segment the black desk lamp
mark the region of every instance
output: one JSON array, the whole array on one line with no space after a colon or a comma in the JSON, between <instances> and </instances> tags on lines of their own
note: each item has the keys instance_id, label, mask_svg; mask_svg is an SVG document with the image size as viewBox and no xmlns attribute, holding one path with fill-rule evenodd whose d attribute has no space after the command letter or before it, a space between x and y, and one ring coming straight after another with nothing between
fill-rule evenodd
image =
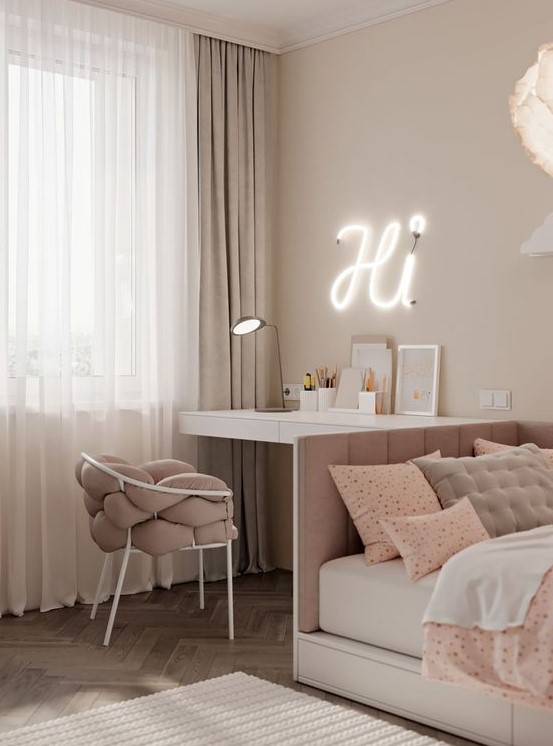
<instances>
[{"instance_id":1,"label":"black desk lamp","mask_svg":"<svg viewBox=\"0 0 553 746\"><path fill-rule=\"evenodd\" d=\"M251 333L256 332L265 327L270 327L274 329L276 337L277 352L279 371L280 394L282 407L275 407L255 409L258 412L288 412L293 410L285 408L284 403L283 381L282 374L281 359L278 330L276 326L272 324L268 324L265 320L259 317L251 316L244 316L235 321L232 325L230 330L233 335L239 336L243 336Z\"/></svg>"}]
</instances>

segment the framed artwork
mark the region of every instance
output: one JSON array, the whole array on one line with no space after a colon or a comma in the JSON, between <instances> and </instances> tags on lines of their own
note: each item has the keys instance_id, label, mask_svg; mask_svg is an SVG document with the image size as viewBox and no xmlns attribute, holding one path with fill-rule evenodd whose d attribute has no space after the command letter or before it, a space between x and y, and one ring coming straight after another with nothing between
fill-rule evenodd
<instances>
[{"instance_id":1,"label":"framed artwork","mask_svg":"<svg viewBox=\"0 0 553 746\"><path fill-rule=\"evenodd\" d=\"M398 345L395 410L397 414L436 416L438 409L439 373L440 363L440 345Z\"/></svg>"}]
</instances>

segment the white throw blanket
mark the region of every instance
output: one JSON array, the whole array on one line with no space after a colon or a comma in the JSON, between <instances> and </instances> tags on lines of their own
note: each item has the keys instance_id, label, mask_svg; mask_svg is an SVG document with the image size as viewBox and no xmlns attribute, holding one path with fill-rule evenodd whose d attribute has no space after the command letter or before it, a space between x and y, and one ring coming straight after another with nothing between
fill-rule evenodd
<instances>
[{"instance_id":1,"label":"white throw blanket","mask_svg":"<svg viewBox=\"0 0 553 746\"><path fill-rule=\"evenodd\" d=\"M456 625L469 629L477 626L485 630L498 631L523 624L530 604L547 572L553 565L553 526L544 526L532 530L508 535L484 541L469 547L455 555L443 566L422 622L431 622Z\"/></svg>"}]
</instances>

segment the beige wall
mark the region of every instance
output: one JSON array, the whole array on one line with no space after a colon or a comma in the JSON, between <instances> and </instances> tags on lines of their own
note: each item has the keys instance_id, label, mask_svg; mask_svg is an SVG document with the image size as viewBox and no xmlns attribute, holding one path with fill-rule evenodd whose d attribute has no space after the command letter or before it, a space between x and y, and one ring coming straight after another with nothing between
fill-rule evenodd
<instances>
[{"instance_id":1,"label":"beige wall","mask_svg":"<svg viewBox=\"0 0 553 746\"><path fill-rule=\"evenodd\" d=\"M513 392L513 408L508 417L553 418L553 341L551 327L553 288L553 259L530 259L519 254L520 245L553 209L553 180L529 162L510 123L507 101L516 81L535 60L538 45L553 40L551 0L453 0L449 3L281 56L279 63L279 158L277 232L275 247L275 301L283 355L284 379L293 383L318 364L347 365L351 334L387 334L397 343L441 343L442 351L440 415L488 416L478 408L478 388L507 388ZM410 216L419 211L427 216L428 228L417 249L417 262L412 288L417 305L383 312L368 303L364 288L350 308L339 313L330 304L329 291L335 275L354 260L354 250L336 246L336 234L344 224L369 222L378 237L390 219L399 219L405 226ZM399 248L406 254L411 246L407 231Z\"/></svg>"},{"instance_id":2,"label":"beige wall","mask_svg":"<svg viewBox=\"0 0 553 746\"><path fill-rule=\"evenodd\" d=\"M519 255L520 246L553 210L553 180L529 162L509 121L508 100L516 82L535 59L538 46L553 39L551 0L453 0L449 3L281 56L279 60L279 156L277 228L274 260L276 319L280 328L285 382L295 382L319 364L347 366L351 334L386 334L397 343L441 343L442 349L440 415L490 416L478 407L478 388L504 388L512 390L513 411L493 416L553 419L553 258L531 259ZM354 260L354 251L336 245L335 237L343 225L361 222L371 224L377 237L392 218L406 223L419 210L428 218L428 229L417 249L417 262L412 288L417 304L410 309L380 310L368 304L364 291L349 309L338 312L330 304L329 293L335 275ZM282 450L271 457L272 561L280 567L291 567L291 454ZM400 245L404 254L411 248L408 234Z\"/></svg>"}]
</instances>

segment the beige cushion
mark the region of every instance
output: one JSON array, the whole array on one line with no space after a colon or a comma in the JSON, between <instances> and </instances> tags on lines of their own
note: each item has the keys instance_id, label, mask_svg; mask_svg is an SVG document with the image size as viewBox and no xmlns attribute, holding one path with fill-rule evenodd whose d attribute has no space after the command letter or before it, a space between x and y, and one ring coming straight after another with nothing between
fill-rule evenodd
<instances>
[{"instance_id":1,"label":"beige cushion","mask_svg":"<svg viewBox=\"0 0 553 746\"><path fill-rule=\"evenodd\" d=\"M154 491L133 485L125 485L125 492L131 502L143 511L165 513L165 511L189 498L189 496L166 492ZM194 472L186 474L180 474L161 479L156 486L162 488L208 491L227 491L228 487L223 480L207 475ZM208 501L224 501L230 498L218 495L206 495L201 498Z\"/></svg>"},{"instance_id":2,"label":"beige cushion","mask_svg":"<svg viewBox=\"0 0 553 746\"><path fill-rule=\"evenodd\" d=\"M419 469L412 463L364 466L350 465L330 465L329 469L333 479L362 540L365 547L365 557L367 564L382 562L397 557L399 553L380 524L378 519L390 516L418 515L440 511L440 504L433 490Z\"/></svg>"},{"instance_id":3,"label":"beige cushion","mask_svg":"<svg viewBox=\"0 0 553 746\"><path fill-rule=\"evenodd\" d=\"M102 502L94 499L85 492L83 492L84 504L87 511L89 515L93 518L100 512L101 512L103 507Z\"/></svg>"},{"instance_id":4,"label":"beige cushion","mask_svg":"<svg viewBox=\"0 0 553 746\"><path fill-rule=\"evenodd\" d=\"M107 454L94 455L94 459L99 462L105 463L109 465L113 463L118 463L127 464L128 462L120 457ZM77 480L81 487L83 486L81 477L83 466L87 463L81 456L77 462L75 468L75 475Z\"/></svg>"},{"instance_id":5,"label":"beige cushion","mask_svg":"<svg viewBox=\"0 0 553 746\"><path fill-rule=\"evenodd\" d=\"M100 511L94 518L90 526L91 535L93 539L104 552L112 552L125 547L127 536L127 530L116 527L106 516L104 511Z\"/></svg>"},{"instance_id":6,"label":"beige cushion","mask_svg":"<svg viewBox=\"0 0 553 746\"><path fill-rule=\"evenodd\" d=\"M218 520L225 520L233 517L233 504L232 500L215 502L201 497L192 496L182 500L177 504L159 513L158 517L174 522L196 526L201 526L206 525Z\"/></svg>"},{"instance_id":7,"label":"beige cushion","mask_svg":"<svg viewBox=\"0 0 553 746\"><path fill-rule=\"evenodd\" d=\"M146 487L138 487L134 485L125 484L125 493L131 502L142 511L153 513L161 511L177 504L187 496L150 490Z\"/></svg>"},{"instance_id":8,"label":"beige cushion","mask_svg":"<svg viewBox=\"0 0 553 746\"><path fill-rule=\"evenodd\" d=\"M234 539L237 535L237 531L230 519L226 521L218 521L207 525L196 527L194 531L195 542L199 545L214 543L223 543L230 539Z\"/></svg>"},{"instance_id":9,"label":"beige cushion","mask_svg":"<svg viewBox=\"0 0 553 746\"><path fill-rule=\"evenodd\" d=\"M117 478L101 471L87 462L82 465L81 478L81 485L86 492L94 499L102 501L106 495L120 491L120 483ZM116 463L109 463L109 467L120 474L145 483L153 484L153 480L151 476L139 468L118 462Z\"/></svg>"},{"instance_id":10,"label":"beige cushion","mask_svg":"<svg viewBox=\"0 0 553 746\"><path fill-rule=\"evenodd\" d=\"M426 515L381 519L380 523L398 550L404 560L409 577L414 581L441 567L449 558L463 549L480 541L490 538L487 532L468 498L463 498L448 509Z\"/></svg>"},{"instance_id":11,"label":"beige cushion","mask_svg":"<svg viewBox=\"0 0 553 746\"><path fill-rule=\"evenodd\" d=\"M137 525L132 530L132 544L138 549L148 554L155 556L166 554L188 546L192 546L194 533L192 527L179 524L174 524L164 520L153 519Z\"/></svg>"},{"instance_id":12,"label":"beige cushion","mask_svg":"<svg viewBox=\"0 0 553 746\"><path fill-rule=\"evenodd\" d=\"M210 490L217 491L228 491L228 487L224 481L213 476L194 472L192 473L175 475L161 480L158 484L159 487L169 487L175 489L197 490L200 491ZM206 499L217 501L223 500L228 498L212 495L207 495Z\"/></svg>"},{"instance_id":13,"label":"beige cushion","mask_svg":"<svg viewBox=\"0 0 553 746\"><path fill-rule=\"evenodd\" d=\"M194 467L189 463L173 459L160 459L162 460L151 461L141 464L139 468L150 474L155 484L163 479L175 475L196 471Z\"/></svg>"},{"instance_id":14,"label":"beige cushion","mask_svg":"<svg viewBox=\"0 0 553 746\"><path fill-rule=\"evenodd\" d=\"M474 455L477 456L494 454L505 450L514 448L515 446L488 441L481 438L476 438L473 444ZM553 449L544 448L540 448L539 451L543 456L550 467L553 468ZM532 445L536 448L538 447L533 444L525 444L528 445Z\"/></svg>"},{"instance_id":15,"label":"beige cushion","mask_svg":"<svg viewBox=\"0 0 553 746\"><path fill-rule=\"evenodd\" d=\"M443 508L449 508L464 497L468 497L489 534L494 537L553 523L553 473L536 447L532 445L500 451L496 454L477 457L447 458L436 461L418 459L417 464L436 492Z\"/></svg>"},{"instance_id":16,"label":"beige cushion","mask_svg":"<svg viewBox=\"0 0 553 746\"><path fill-rule=\"evenodd\" d=\"M121 492L117 492L106 496L104 500L104 510L107 518L116 526L124 529L129 528L141 522L152 518L152 512L141 510L133 504L125 494Z\"/></svg>"}]
</instances>

